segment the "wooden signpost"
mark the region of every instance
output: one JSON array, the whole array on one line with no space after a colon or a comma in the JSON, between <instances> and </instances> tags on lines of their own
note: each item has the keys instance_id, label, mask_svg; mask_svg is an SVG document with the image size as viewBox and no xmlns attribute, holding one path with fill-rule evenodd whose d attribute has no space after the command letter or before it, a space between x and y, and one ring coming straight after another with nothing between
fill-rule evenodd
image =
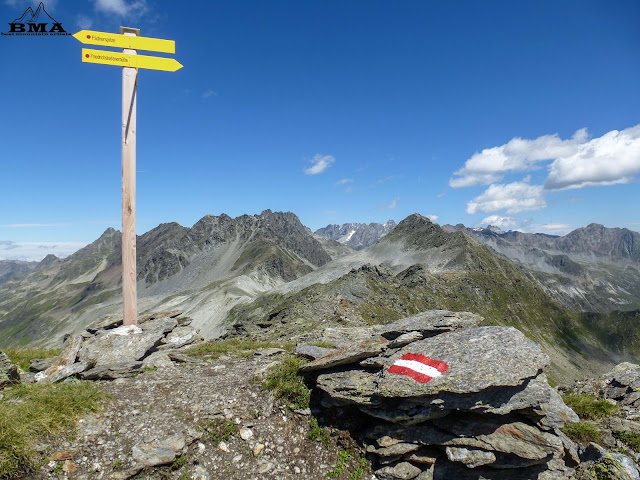
<instances>
[{"instance_id":1,"label":"wooden signpost","mask_svg":"<svg viewBox=\"0 0 640 480\"><path fill-rule=\"evenodd\" d=\"M122 264L124 325L137 325L137 287L136 254L135 202L136 180L136 126L137 74L139 68L167 71L175 71L183 67L174 59L141 55L137 55L137 49L168 53L175 53L175 41L141 37L139 29L121 27L119 34L83 30L73 35L76 39L85 44L123 48L123 53L103 50L82 49L82 62L123 66L122 87L122 217L123 221L122 238Z\"/></svg>"}]
</instances>

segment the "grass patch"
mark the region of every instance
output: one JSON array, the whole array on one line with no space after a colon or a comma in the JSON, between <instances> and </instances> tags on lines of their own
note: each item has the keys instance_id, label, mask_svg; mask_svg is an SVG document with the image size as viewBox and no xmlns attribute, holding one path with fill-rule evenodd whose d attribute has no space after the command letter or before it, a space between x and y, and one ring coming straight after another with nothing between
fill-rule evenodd
<instances>
[{"instance_id":1,"label":"grass patch","mask_svg":"<svg viewBox=\"0 0 640 480\"><path fill-rule=\"evenodd\" d=\"M230 437L234 435L236 431L236 425L233 421L219 422L207 422L203 427L207 434L209 438L213 440L216 443L224 442L228 441Z\"/></svg>"},{"instance_id":2,"label":"grass patch","mask_svg":"<svg viewBox=\"0 0 640 480\"><path fill-rule=\"evenodd\" d=\"M596 400L593 396L586 394L571 394L563 396L564 403L576 412L575 413L583 420L596 420L602 418L609 417L617 411L618 407L610 403L603 400Z\"/></svg>"},{"instance_id":3,"label":"grass patch","mask_svg":"<svg viewBox=\"0 0 640 480\"><path fill-rule=\"evenodd\" d=\"M215 340L199 344L188 349L183 353L201 358L217 358L224 354L229 355L235 355L244 357L253 355L258 348L272 348L270 347L282 348L288 351L292 351L294 344L276 344L272 342L259 341L235 338L220 340Z\"/></svg>"},{"instance_id":4,"label":"grass patch","mask_svg":"<svg viewBox=\"0 0 640 480\"><path fill-rule=\"evenodd\" d=\"M336 464L333 469L325 475L329 478L335 478L341 475L345 470L347 463L351 458L351 454L347 451L342 449L338 451L338 459Z\"/></svg>"},{"instance_id":5,"label":"grass patch","mask_svg":"<svg viewBox=\"0 0 640 480\"><path fill-rule=\"evenodd\" d=\"M636 452L640 452L640 434L636 433L627 432L621 431L614 431L613 436L617 439L625 443L629 447Z\"/></svg>"},{"instance_id":6,"label":"grass patch","mask_svg":"<svg viewBox=\"0 0 640 480\"><path fill-rule=\"evenodd\" d=\"M331 447L331 442L330 435L328 429L323 427L319 426L317 419L314 417L312 417L310 423L310 429L308 433L308 438L313 441L321 443L327 448Z\"/></svg>"},{"instance_id":7,"label":"grass patch","mask_svg":"<svg viewBox=\"0 0 640 480\"><path fill-rule=\"evenodd\" d=\"M367 469L368 464L366 458L362 456L358 457L358 462L354 470L349 474L349 480L359 480L363 478Z\"/></svg>"},{"instance_id":8,"label":"grass patch","mask_svg":"<svg viewBox=\"0 0 640 480\"><path fill-rule=\"evenodd\" d=\"M602 434L597 426L591 423L583 421L567 425L561 429L564 434L577 443L586 444L590 442L601 442Z\"/></svg>"},{"instance_id":9,"label":"grass patch","mask_svg":"<svg viewBox=\"0 0 640 480\"><path fill-rule=\"evenodd\" d=\"M266 379L262 384L263 388L272 392L276 398L287 402L294 409L304 409L309 407L310 397L310 391L305 384L303 377L298 373L298 369L307 361L298 357L290 356L285 358L283 362L272 367L267 375Z\"/></svg>"},{"instance_id":10,"label":"grass patch","mask_svg":"<svg viewBox=\"0 0 640 480\"><path fill-rule=\"evenodd\" d=\"M0 402L0 478L17 478L36 466L38 455L32 448L39 439L51 438L70 433L75 426L77 419L84 414L99 410L100 402L105 399L105 394L92 382L73 382L49 385L33 384L20 384L3 391L4 397Z\"/></svg>"},{"instance_id":11,"label":"grass patch","mask_svg":"<svg viewBox=\"0 0 640 480\"><path fill-rule=\"evenodd\" d=\"M185 465L187 461L186 456L185 454L182 454L174 460L171 466L172 471L173 470L177 470L184 466Z\"/></svg>"},{"instance_id":12,"label":"grass patch","mask_svg":"<svg viewBox=\"0 0 640 480\"><path fill-rule=\"evenodd\" d=\"M29 348L30 349L15 349L3 350L8 356L12 363L16 364L25 371L30 371L30 360L38 358L48 358L57 356L61 353L62 349Z\"/></svg>"}]
</instances>

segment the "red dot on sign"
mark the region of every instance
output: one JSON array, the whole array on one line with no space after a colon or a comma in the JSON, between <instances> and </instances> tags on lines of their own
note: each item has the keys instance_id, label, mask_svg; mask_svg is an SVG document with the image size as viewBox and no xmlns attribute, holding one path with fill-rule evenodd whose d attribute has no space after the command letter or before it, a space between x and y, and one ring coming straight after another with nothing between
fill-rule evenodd
<instances>
[{"instance_id":1,"label":"red dot on sign","mask_svg":"<svg viewBox=\"0 0 640 480\"><path fill-rule=\"evenodd\" d=\"M89 35L87 35L87 38L89 39L92 37Z\"/></svg>"},{"instance_id":2,"label":"red dot on sign","mask_svg":"<svg viewBox=\"0 0 640 480\"><path fill-rule=\"evenodd\" d=\"M91 56L88 54L86 54L85 57L88 58Z\"/></svg>"}]
</instances>

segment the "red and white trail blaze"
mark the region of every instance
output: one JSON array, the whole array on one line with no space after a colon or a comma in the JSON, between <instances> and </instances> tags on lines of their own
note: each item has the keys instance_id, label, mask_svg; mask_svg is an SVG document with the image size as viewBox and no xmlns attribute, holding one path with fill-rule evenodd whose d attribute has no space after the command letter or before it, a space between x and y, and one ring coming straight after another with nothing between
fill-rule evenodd
<instances>
[{"instance_id":1,"label":"red and white trail blaze","mask_svg":"<svg viewBox=\"0 0 640 480\"><path fill-rule=\"evenodd\" d=\"M449 365L444 362L431 359L431 358L421 354L411 353L407 353L398 358L388 370L389 373L405 375L420 383L426 383L441 375L449 369Z\"/></svg>"}]
</instances>

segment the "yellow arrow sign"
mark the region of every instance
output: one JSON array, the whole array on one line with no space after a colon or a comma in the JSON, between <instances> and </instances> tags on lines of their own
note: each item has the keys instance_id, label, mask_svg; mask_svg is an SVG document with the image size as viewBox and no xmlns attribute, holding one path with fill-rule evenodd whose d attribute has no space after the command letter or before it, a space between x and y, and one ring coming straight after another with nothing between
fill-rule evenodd
<instances>
[{"instance_id":1,"label":"yellow arrow sign","mask_svg":"<svg viewBox=\"0 0 640 480\"><path fill-rule=\"evenodd\" d=\"M73 35L74 38L85 44L142 50L152 51L166 53L175 53L175 41L145 37L124 35L86 30L81 30Z\"/></svg>"},{"instance_id":2,"label":"yellow arrow sign","mask_svg":"<svg viewBox=\"0 0 640 480\"><path fill-rule=\"evenodd\" d=\"M82 48L82 62L111 65L168 71L176 71L184 66L172 58L168 58L140 55L135 55L101 50L87 49Z\"/></svg>"}]
</instances>

